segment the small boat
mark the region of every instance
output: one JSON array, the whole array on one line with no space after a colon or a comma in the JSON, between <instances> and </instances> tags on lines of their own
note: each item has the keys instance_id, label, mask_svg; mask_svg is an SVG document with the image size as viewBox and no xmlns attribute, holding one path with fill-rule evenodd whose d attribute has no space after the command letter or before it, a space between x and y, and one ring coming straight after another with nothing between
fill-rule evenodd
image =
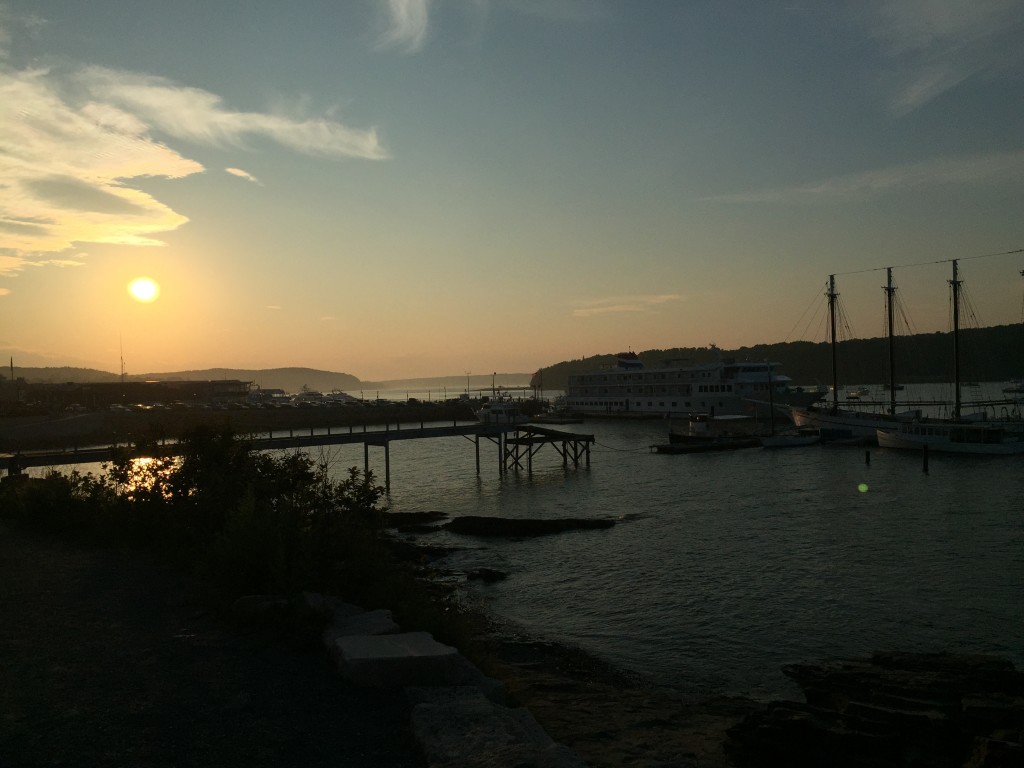
<instances>
[{"instance_id":1,"label":"small boat","mask_svg":"<svg viewBox=\"0 0 1024 768\"><path fill-rule=\"evenodd\" d=\"M858 400L862 397L867 397L871 395L870 390L866 387L858 387L860 388L855 388L847 392L846 399L851 400Z\"/></svg>"},{"instance_id":2,"label":"small boat","mask_svg":"<svg viewBox=\"0 0 1024 768\"><path fill-rule=\"evenodd\" d=\"M794 432L761 436L760 439L761 446L768 449L794 447L799 447L816 444L821 442L821 437L820 430L814 429L805 429Z\"/></svg>"},{"instance_id":3,"label":"small boat","mask_svg":"<svg viewBox=\"0 0 1024 768\"><path fill-rule=\"evenodd\" d=\"M1024 437L1014 433L1009 433L1000 426L981 423L954 423L918 421L901 425L896 429L879 429L876 435L880 447L914 450L925 450L949 453L1003 455L1024 454Z\"/></svg>"},{"instance_id":4,"label":"small boat","mask_svg":"<svg viewBox=\"0 0 1024 768\"><path fill-rule=\"evenodd\" d=\"M475 413L478 420L485 424L501 424L510 425L526 423L529 419L520 410L517 404L510 397L493 397L485 401Z\"/></svg>"},{"instance_id":5,"label":"small boat","mask_svg":"<svg viewBox=\"0 0 1024 768\"><path fill-rule=\"evenodd\" d=\"M760 446L760 440L757 436L749 434L740 434L718 431L717 426L729 422L750 421L741 417L728 419L720 417L714 419L707 413L695 413L690 416L686 430L678 429L670 425L668 446L652 446L657 452L676 453L691 453L733 450ZM716 429L712 428L712 423L716 423Z\"/></svg>"}]
</instances>

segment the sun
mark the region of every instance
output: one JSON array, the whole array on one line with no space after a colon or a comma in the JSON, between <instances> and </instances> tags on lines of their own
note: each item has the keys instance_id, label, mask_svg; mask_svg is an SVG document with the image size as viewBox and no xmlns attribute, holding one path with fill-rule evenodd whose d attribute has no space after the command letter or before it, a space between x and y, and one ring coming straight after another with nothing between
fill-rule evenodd
<instances>
[{"instance_id":1,"label":"sun","mask_svg":"<svg viewBox=\"0 0 1024 768\"><path fill-rule=\"evenodd\" d=\"M139 277L128 283L128 291L131 296L139 302L148 303L155 301L158 298L160 291L159 285L153 280L147 277Z\"/></svg>"}]
</instances>

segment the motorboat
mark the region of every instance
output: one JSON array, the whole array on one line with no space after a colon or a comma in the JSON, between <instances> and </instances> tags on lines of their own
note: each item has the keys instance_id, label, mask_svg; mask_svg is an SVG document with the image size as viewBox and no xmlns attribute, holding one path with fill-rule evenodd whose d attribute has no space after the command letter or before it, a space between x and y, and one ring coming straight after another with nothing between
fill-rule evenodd
<instances>
[{"instance_id":1,"label":"motorboat","mask_svg":"<svg viewBox=\"0 0 1024 768\"><path fill-rule=\"evenodd\" d=\"M760 446L760 439L755 435L743 432L723 431L723 425L750 421L742 417L713 417L707 413L696 413L691 415L685 428L680 428L670 423L668 452L677 453L721 451L755 447Z\"/></svg>"},{"instance_id":2,"label":"motorboat","mask_svg":"<svg viewBox=\"0 0 1024 768\"><path fill-rule=\"evenodd\" d=\"M518 404L509 397L492 397L485 401L475 413L478 420L485 424L510 425L526 423L529 419L520 410Z\"/></svg>"}]
</instances>

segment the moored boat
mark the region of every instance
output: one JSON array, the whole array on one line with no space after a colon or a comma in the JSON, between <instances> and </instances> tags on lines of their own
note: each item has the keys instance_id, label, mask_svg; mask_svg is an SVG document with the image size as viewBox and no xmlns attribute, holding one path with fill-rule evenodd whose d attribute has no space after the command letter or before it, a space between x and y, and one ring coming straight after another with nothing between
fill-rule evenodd
<instances>
[{"instance_id":1,"label":"moored boat","mask_svg":"<svg viewBox=\"0 0 1024 768\"><path fill-rule=\"evenodd\" d=\"M999 426L982 423L961 423L931 422L926 420L900 425L899 429L881 429L877 431L877 439L880 447L910 450L927 450L947 453L1001 455L1024 454L1024 437L1007 431Z\"/></svg>"},{"instance_id":2,"label":"moored boat","mask_svg":"<svg viewBox=\"0 0 1024 768\"><path fill-rule=\"evenodd\" d=\"M742 417L722 417L714 418L706 413L696 413L691 415L684 429L670 423L669 436L670 452L677 453L733 450L758 446L761 442L757 436L747 433L723 430L726 424L737 425L741 422L748 422Z\"/></svg>"},{"instance_id":3,"label":"moored boat","mask_svg":"<svg viewBox=\"0 0 1024 768\"><path fill-rule=\"evenodd\" d=\"M921 419L923 411L916 409L898 410L896 392L905 389L896 383L894 344L894 302L896 291L892 279L892 268L887 268L886 302L889 349L889 395L886 412L882 413L860 410L850 407L840 409L837 398L838 386L836 379L836 352L837 342L835 314L838 295L835 289L835 275L830 275L827 293L829 307L833 381L831 402L805 407L791 407L791 417L798 428L819 428L823 440L850 440L859 439L876 441L880 432L901 430L902 425ZM1019 404L1012 398L1006 400L977 403L978 413L968 414L962 400L959 355L959 305L961 286L957 260L952 260L953 277L951 281L953 332L953 382L954 400L951 405L952 418L945 421L950 424L988 420L988 409L1000 414L990 420L988 426L998 426L1012 433L1021 433L1024 429ZM846 396L848 400L859 400L860 390L854 390L855 397Z\"/></svg>"},{"instance_id":4,"label":"moored boat","mask_svg":"<svg viewBox=\"0 0 1024 768\"><path fill-rule=\"evenodd\" d=\"M819 430L815 429L805 429L794 432L766 435L759 437L760 443L763 448L773 449L780 448L800 447L817 444L821 441L821 434Z\"/></svg>"},{"instance_id":5,"label":"moored boat","mask_svg":"<svg viewBox=\"0 0 1024 768\"><path fill-rule=\"evenodd\" d=\"M808 405L823 397L820 391L794 386L789 377L771 372L780 364L763 361L740 361L720 358L714 362L668 361L648 368L635 352L617 354L616 366L587 373L570 375L566 395L567 406L571 411L585 415L635 417L687 416L697 413L706 413L712 416L731 415L753 416L772 396L777 404Z\"/></svg>"},{"instance_id":6,"label":"moored boat","mask_svg":"<svg viewBox=\"0 0 1024 768\"><path fill-rule=\"evenodd\" d=\"M484 424L502 424L511 425L525 423L529 420L520 410L519 406L510 397L493 397L483 403L475 413L478 419Z\"/></svg>"}]
</instances>

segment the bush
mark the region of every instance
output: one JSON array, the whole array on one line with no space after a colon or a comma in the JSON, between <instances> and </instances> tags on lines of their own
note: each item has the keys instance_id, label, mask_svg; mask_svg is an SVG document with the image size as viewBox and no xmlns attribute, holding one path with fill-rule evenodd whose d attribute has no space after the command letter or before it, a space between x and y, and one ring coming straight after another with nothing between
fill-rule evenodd
<instances>
[{"instance_id":1,"label":"bush","mask_svg":"<svg viewBox=\"0 0 1024 768\"><path fill-rule=\"evenodd\" d=\"M105 476L51 473L40 479L9 478L0 489L1 515L50 532L112 545L127 543L152 548L195 569L216 592L231 595L256 592L287 592L302 589L347 592L345 578L354 582L368 579L363 572L380 552L380 523L384 490L375 484L372 473L363 474L354 466L340 482L330 478L326 464L316 464L303 453L276 458L260 453L230 433L202 428L184 436L179 458L132 460L126 450L115 457Z\"/></svg>"}]
</instances>

